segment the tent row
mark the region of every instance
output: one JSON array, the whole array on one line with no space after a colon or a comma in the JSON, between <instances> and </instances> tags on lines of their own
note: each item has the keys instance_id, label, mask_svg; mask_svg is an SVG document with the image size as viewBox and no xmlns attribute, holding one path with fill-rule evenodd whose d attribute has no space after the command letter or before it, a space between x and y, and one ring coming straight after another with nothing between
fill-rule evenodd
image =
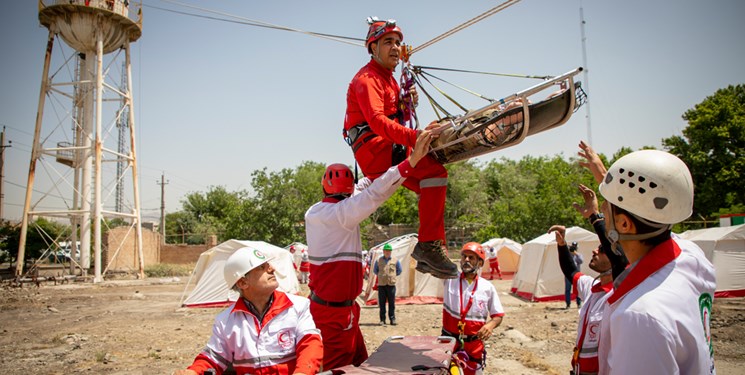
<instances>
[{"instance_id":1,"label":"tent row","mask_svg":"<svg viewBox=\"0 0 745 375\"><path fill-rule=\"evenodd\" d=\"M554 234L544 234L521 245L508 239L500 238L489 239L482 245L496 248L502 273L507 275L514 274L510 292L529 301L560 301L564 299L564 278L558 262L557 246ZM260 241L229 240L210 249L201 254L182 296L182 306L191 307L226 306L237 299L237 293L229 290L225 284L222 270L225 262L230 254L242 247L253 247L273 257L280 290L295 294L299 293L300 289L293 265L296 260L288 250ZM731 227L720 227L683 232L679 237L696 243L715 266L717 280L716 297L745 297L745 224ZM372 263L382 256L382 248L387 243L393 247L392 255L401 262L403 270L396 283L396 304L416 304L441 303L444 289L442 281L430 275L415 271L416 262L412 259L411 254L417 241L417 234L408 234L390 240L370 248ZM581 272L593 276L598 274L588 268L592 252L600 244L596 234L579 227L570 227L566 233L567 242L578 242L578 251L585 260L580 268ZM374 275L370 275L358 300L363 305L377 305ZM488 272L489 266L485 263L483 270ZM187 291L194 286L187 296Z\"/></svg>"}]
</instances>

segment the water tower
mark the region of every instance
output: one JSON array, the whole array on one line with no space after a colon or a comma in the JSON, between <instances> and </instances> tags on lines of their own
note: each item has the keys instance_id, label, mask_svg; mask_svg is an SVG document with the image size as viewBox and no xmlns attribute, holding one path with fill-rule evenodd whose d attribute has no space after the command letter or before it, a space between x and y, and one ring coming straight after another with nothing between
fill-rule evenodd
<instances>
[{"instance_id":1,"label":"water tower","mask_svg":"<svg viewBox=\"0 0 745 375\"><path fill-rule=\"evenodd\" d=\"M69 238L74 254L79 251L79 260L72 256L71 268L76 262L84 276L90 267L91 241L94 261L94 282L100 282L108 267L102 269L102 225L113 223L130 227L121 243L133 246L138 258L140 277L144 277L143 270L142 238L132 89L130 44L141 37L141 2L137 8L136 20L130 19L130 2L125 0L39 0L39 22L49 30L46 48L23 214L16 275L22 277L25 257L26 236L35 219L44 218L70 224ZM109 264L124 246L107 250ZM127 190L127 204L122 204L122 193ZM50 244L56 244L61 238L48 238ZM40 231L39 226L30 229Z\"/></svg>"}]
</instances>

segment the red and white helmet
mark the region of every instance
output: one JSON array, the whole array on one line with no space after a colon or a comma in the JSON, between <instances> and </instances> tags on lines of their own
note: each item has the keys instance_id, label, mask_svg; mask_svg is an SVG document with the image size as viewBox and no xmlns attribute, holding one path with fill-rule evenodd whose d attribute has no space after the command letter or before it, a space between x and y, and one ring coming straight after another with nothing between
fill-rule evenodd
<instances>
[{"instance_id":1,"label":"red and white helmet","mask_svg":"<svg viewBox=\"0 0 745 375\"><path fill-rule=\"evenodd\" d=\"M322 179L323 190L328 195L347 194L351 195L354 190L354 177L350 168L344 164L336 163L328 166Z\"/></svg>"},{"instance_id":2,"label":"red and white helmet","mask_svg":"<svg viewBox=\"0 0 745 375\"><path fill-rule=\"evenodd\" d=\"M482 245L476 242L469 242L465 244L464 243L461 253L465 252L467 251L476 254L484 263L486 259L486 255L484 250L483 249Z\"/></svg>"},{"instance_id":3,"label":"red and white helmet","mask_svg":"<svg viewBox=\"0 0 745 375\"><path fill-rule=\"evenodd\" d=\"M386 34L393 32L397 33L400 37L402 42L404 37L402 32L400 28L396 25L396 21L391 19L384 21L380 20L376 17L368 17L367 21L369 25L369 29L366 38L366 46L370 54L371 52L370 45L374 42L378 40Z\"/></svg>"}]
</instances>

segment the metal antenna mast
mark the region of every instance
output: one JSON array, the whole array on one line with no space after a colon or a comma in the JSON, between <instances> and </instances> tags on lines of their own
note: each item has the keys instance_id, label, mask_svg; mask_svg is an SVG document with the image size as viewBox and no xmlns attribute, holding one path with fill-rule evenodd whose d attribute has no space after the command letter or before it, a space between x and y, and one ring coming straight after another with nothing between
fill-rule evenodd
<instances>
[{"instance_id":1,"label":"metal antenna mast","mask_svg":"<svg viewBox=\"0 0 745 375\"><path fill-rule=\"evenodd\" d=\"M586 44L585 27L586 22L585 21L583 13L582 1L580 0L580 11L582 52L583 58L583 65L584 69L583 73L584 85L584 89L588 94L588 98L585 104L586 111L587 133L587 140L588 144L593 145L592 140L591 124L590 109L591 100L589 99L590 95L589 76L589 68L587 62Z\"/></svg>"}]
</instances>

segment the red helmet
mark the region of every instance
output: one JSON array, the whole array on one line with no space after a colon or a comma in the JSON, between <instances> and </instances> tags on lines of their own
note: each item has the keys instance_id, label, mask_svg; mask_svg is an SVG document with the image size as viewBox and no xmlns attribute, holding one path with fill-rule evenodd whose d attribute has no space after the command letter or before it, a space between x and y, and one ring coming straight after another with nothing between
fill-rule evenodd
<instances>
[{"instance_id":1,"label":"red helmet","mask_svg":"<svg viewBox=\"0 0 745 375\"><path fill-rule=\"evenodd\" d=\"M462 249L461 252L469 251L475 253L481 260L485 262L486 258L486 256L485 252L480 244L476 242L469 242L465 244L464 244Z\"/></svg>"},{"instance_id":2,"label":"red helmet","mask_svg":"<svg viewBox=\"0 0 745 375\"><path fill-rule=\"evenodd\" d=\"M370 54L371 52L370 45L379 39L384 35L393 32L397 33L403 42L403 34L400 28L396 24L396 20L390 20L384 21L380 20L376 17L368 17L367 21L370 26L367 34L366 41L366 46Z\"/></svg>"},{"instance_id":3,"label":"red helmet","mask_svg":"<svg viewBox=\"0 0 745 375\"><path fill-rule=\"evenodd\" d=\"M352 172L349 167L343 164L336 163L330 165L327 167L322 179L322 183L324 192L329 195L344 194L352 194L354 190L354 177Z\"/></svg>"}]
</instances>

